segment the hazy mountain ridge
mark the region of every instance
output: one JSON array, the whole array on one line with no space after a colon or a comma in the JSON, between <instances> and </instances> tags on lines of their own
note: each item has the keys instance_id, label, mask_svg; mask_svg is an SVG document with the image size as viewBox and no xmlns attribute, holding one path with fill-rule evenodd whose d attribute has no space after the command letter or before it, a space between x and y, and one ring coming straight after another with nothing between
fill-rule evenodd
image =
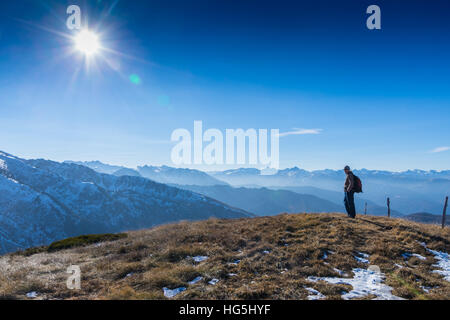
<instances>
[{"instance_id":1,"label":"hazy mountain ridge","mask_svg":"<svg viewBox=\"0 0 450 320\"><path fill-rule=\"evenodd\" d=\"M193 191L210 197L231 205L231 206L240 208L259 215L275 215L284 212L290 213L299 212L315 213L326 212L340 212L344 211L344 207L327 200L319 198L313 195L305 194L301 194L285 190L273 190L266 188L236 188L228 186L178 186L181 188Z\"/></svg>"},{"instance_id":2,"label":"hazy mountain ridge","mask_svg":"<svg viewBox=\"0 0 450 320\"><path fill-rule=\"evenodd\" d=\"M305 187L300 186L298 187L272 187L269 189L280 190L286 190L302 194L307 194L314 195L320 198L333 202L337 204L343 204L344 196L343 192L339 192L312 187L305 186ZM383 216L387 214L387 207L379 205L371 201L364 198L365 194L363 193L355 196L355 206L358 214L364 214L365 210L365 205L367 202L367 214L372 215ZM396 210L391 210L391 214L394 216L401 216L404 214ZM345 206L341 205L341 211L345 211L344 207Z\"/></svg>"},{"instance_id":3,"label":"hazy mountain ridge","mask_svg":"<svg viewBox=\"0 0 450 320\"><path fill-rule=\"evenodd\" d=\"M423 213L416 213L407 215L402 218L404 218L408 220L421 223L432 224L442 225L442 215L438 215L427 213L421 212ZM445 225L450 225L450 220L447 216Z\"/></svg>"}]
</instances>

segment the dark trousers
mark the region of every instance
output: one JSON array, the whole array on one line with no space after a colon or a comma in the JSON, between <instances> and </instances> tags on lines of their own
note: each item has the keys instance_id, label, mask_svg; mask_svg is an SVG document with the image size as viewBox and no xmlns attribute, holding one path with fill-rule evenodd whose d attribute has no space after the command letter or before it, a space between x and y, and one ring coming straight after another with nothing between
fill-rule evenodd
<instances>
[{"instance_id":1,"label":"dark trousers","mask_svg":"<svg viewBox=\"0 0 450 320\"><path fill-rule=\"evenodd\" d=\"M346 210L349 217L354 218L355 218L356 214L356 211L354 201L354 192L352 191L350 192L345 192L345 196L344 201Z\"/></svg>"}]
</instances>

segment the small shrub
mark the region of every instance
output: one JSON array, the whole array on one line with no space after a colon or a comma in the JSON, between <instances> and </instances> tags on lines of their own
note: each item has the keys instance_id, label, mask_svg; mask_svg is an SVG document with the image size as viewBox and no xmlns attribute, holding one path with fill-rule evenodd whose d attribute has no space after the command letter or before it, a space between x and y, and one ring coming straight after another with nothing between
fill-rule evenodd
<instances>
[{"instance_id":1,"label":"small shrub","mask_svg":"<svg viewBox=\"0 0 450 320\"><path fill-rule=\"evenodd\" d=\"M128 237L127 234L121 233L119 234L104 234L84 235L76 237L69 238L62 240L54 242L48 246L47 251L52 252L71 248L76 247L80 247L102 242L110 241L114 241Z\"/></svg>"}]
</instances>

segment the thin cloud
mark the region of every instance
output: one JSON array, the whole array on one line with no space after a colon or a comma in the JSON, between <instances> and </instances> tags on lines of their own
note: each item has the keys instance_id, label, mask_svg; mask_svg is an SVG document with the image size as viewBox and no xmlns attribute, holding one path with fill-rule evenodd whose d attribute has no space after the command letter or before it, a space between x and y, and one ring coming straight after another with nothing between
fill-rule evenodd
<instances>
[{"instance_id":1,"label":"thin cloud","mask_svg":"<svg viewBox=\"0 0 450 320\"><path fill-rule=\"evenodd\" d=\"M438 147L432 150L431 153L438 153L450 150L450 147L448 146L444 146L442 147Z\"/></svg>"},{"instance_id":2,"label":"thin cloud","mask_svg":"<svg viewBox=\"0 0 450 320\"><path fill-rule=\"evenodd\" d=\"M296 128L292 131L284 132L279 134L279 137L281 137L293 135L308 135L312 134L316 135L321 133L324 130L320 129L298 129Z\"/></svg>"}]
</instances>

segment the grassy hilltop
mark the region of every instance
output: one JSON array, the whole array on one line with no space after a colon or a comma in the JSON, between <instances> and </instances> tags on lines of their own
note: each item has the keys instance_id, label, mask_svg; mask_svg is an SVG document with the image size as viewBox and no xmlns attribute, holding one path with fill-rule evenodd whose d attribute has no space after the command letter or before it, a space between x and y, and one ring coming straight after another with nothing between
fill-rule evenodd
<instances>
[{"instance_id":1,"label":"grassy hilltop","mask_svg":"<svg viewBox=\"0 0 450 320\"><path fill-rule=\"evenodd\" d=\"M183 222L140 231L129 232L126 236L104 239L113 241L81 244L72 239L69 243L78 243L75 247L55 251L42 248L0 257L0 299L27 299L27 293L34 292L35 299L165 299L163 288L168 292L172 289L183 287L183 291L171 299L307 299L313 292L320 293L318 297L325 299L340 299L354 288L347 284L334 284L328 281L312 281L313 277L332 277L353 278L355 268L366 269L370 265L377 265L385 276L383 284L392 288L392 294L403 299L450 299L450 284L439 272L438 261L433 252L450 252L450 231L436 226L414 223L403 220L369 216L360 216L353 221L342 214L283 214L278 216L231 220L212 219L199 222ZM66 289L67 269L69 265L80 265L82 274L80 291ZM366 294L359 299L373 299L376 295Z\"/></svg>"}]
</instances>

